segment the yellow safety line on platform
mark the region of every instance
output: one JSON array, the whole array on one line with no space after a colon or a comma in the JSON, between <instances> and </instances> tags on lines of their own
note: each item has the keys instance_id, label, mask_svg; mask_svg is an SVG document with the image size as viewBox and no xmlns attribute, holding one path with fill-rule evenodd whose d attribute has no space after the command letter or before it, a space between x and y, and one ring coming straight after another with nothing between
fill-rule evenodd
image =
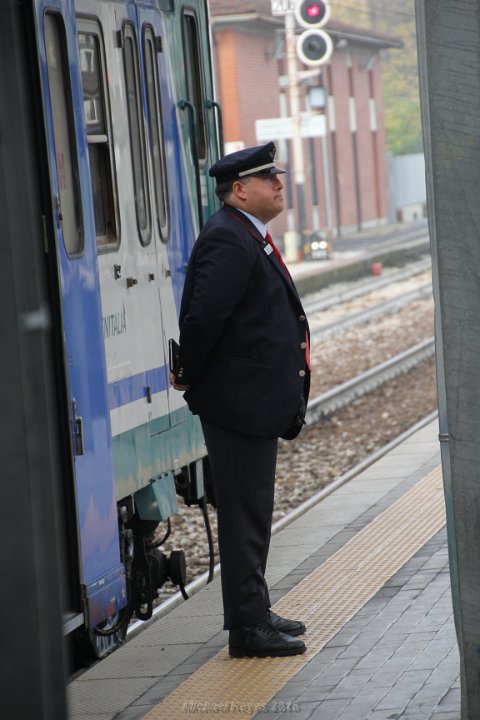
<instances>
[{"instance_id":1,"label":"yellow safety line on platform","mask_svg":"<svg viewBox=\"0 0 480 720\"><path fill-rule=\"evenodd\" d=\"M445 524L445 515L441 471L439 466L413 487L286 595L274 607L275 612L291 618L303 619L307 626L307 633L304 637L307 647L306 654L291 657L259 659L252 658L232 659L225 648L192 675L145 716L145 720L172 720L188 716L235 715L245 720L252 717L264 707L296 673L300 671L401 567Z\"/></svg>"}]
</instances>

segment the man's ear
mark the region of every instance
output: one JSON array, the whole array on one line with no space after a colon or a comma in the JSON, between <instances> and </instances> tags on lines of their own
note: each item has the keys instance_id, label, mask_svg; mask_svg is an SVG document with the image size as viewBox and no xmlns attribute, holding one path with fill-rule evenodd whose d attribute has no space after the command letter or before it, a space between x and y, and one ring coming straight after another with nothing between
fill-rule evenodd
<instances>
[{"instance_id":1,"label":"man's ear","mask_svg":"<svg viewBox=\"0 0 480 720\"><path fill-rule=\"evenodd\" d=\"M246 197L245 184L238 180L233 182L232 187L232 191L234 195L242 201L246 199Z\"/></svg>"}]
</instances>

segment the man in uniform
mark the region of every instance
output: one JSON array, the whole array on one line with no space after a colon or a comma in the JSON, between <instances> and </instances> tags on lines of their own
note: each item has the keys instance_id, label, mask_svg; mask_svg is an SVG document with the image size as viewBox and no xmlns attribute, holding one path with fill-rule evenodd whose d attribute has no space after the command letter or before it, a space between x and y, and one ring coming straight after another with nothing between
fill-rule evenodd
<instances>
[{"instance_id":1,"label":"man in uniform","mask_svg":"<svg viewBox=\"0 0 480 720\"><path fill-rule=\"evenodd\" d=\"M279 437L291 439L299 433L303 424L310 381L308 353L309 334L305 313L289 273L267 230L266 224L284 210L283 187L280 176L284 171L274 165L275 145L270 143L224 156L210 168L210 175L216 178L216 193L224 204L205 224L194 246L188 267L180 314L180 348L178 371L170 379L175 388L185 391L185 399L192 411L200 416L211 464L216 497L225 629L229 630L229 650L232 657L293 655L305 652L305 644L297 636L306 632L303 622L282 618L271 611L265 573L272 521L277 446Z\"/></svg>"}]
</instances>

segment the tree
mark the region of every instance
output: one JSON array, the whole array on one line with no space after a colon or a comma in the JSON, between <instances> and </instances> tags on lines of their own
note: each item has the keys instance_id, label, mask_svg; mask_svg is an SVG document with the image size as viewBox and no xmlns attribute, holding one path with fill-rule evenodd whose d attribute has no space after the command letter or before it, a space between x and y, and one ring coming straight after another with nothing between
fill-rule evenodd
<instances>
[{"instance_id":1,"label":"tree","mask_svg":"<svg viewBox=\"0 0 480 720\"><path fill-rule=\"evenodd\" d=\"M387 137L387 148L395 155L422 152L421 120L420 111L414 0L332 0L332 18L369 28L386 35L401 39L405 48L382 51L382 60L385 109L385 122Z\"/></svg>"}]
</instances>

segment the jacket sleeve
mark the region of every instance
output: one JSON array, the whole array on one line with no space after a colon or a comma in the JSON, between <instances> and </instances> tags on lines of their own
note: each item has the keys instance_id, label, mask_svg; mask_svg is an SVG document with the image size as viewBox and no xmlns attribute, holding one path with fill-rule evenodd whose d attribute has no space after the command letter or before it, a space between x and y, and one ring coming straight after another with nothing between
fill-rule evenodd
<instances>
[{"instance_id":1,"label":"jacket sleeve","mask_svg":"<svg viewBox=\"0 0 480 720\"><path fill-rule=\"evenodd\" d=\"M221 335L226 321L243 298L250 280L255 259L251 240L231 230L217 227L211 230L197 241L197 247L188 268L186 284L191 288L188 304L183 310L180 327L180 350L178 382L184 384L192 384L203 371L218 340Z\"/></svg>"}]
</instances>

